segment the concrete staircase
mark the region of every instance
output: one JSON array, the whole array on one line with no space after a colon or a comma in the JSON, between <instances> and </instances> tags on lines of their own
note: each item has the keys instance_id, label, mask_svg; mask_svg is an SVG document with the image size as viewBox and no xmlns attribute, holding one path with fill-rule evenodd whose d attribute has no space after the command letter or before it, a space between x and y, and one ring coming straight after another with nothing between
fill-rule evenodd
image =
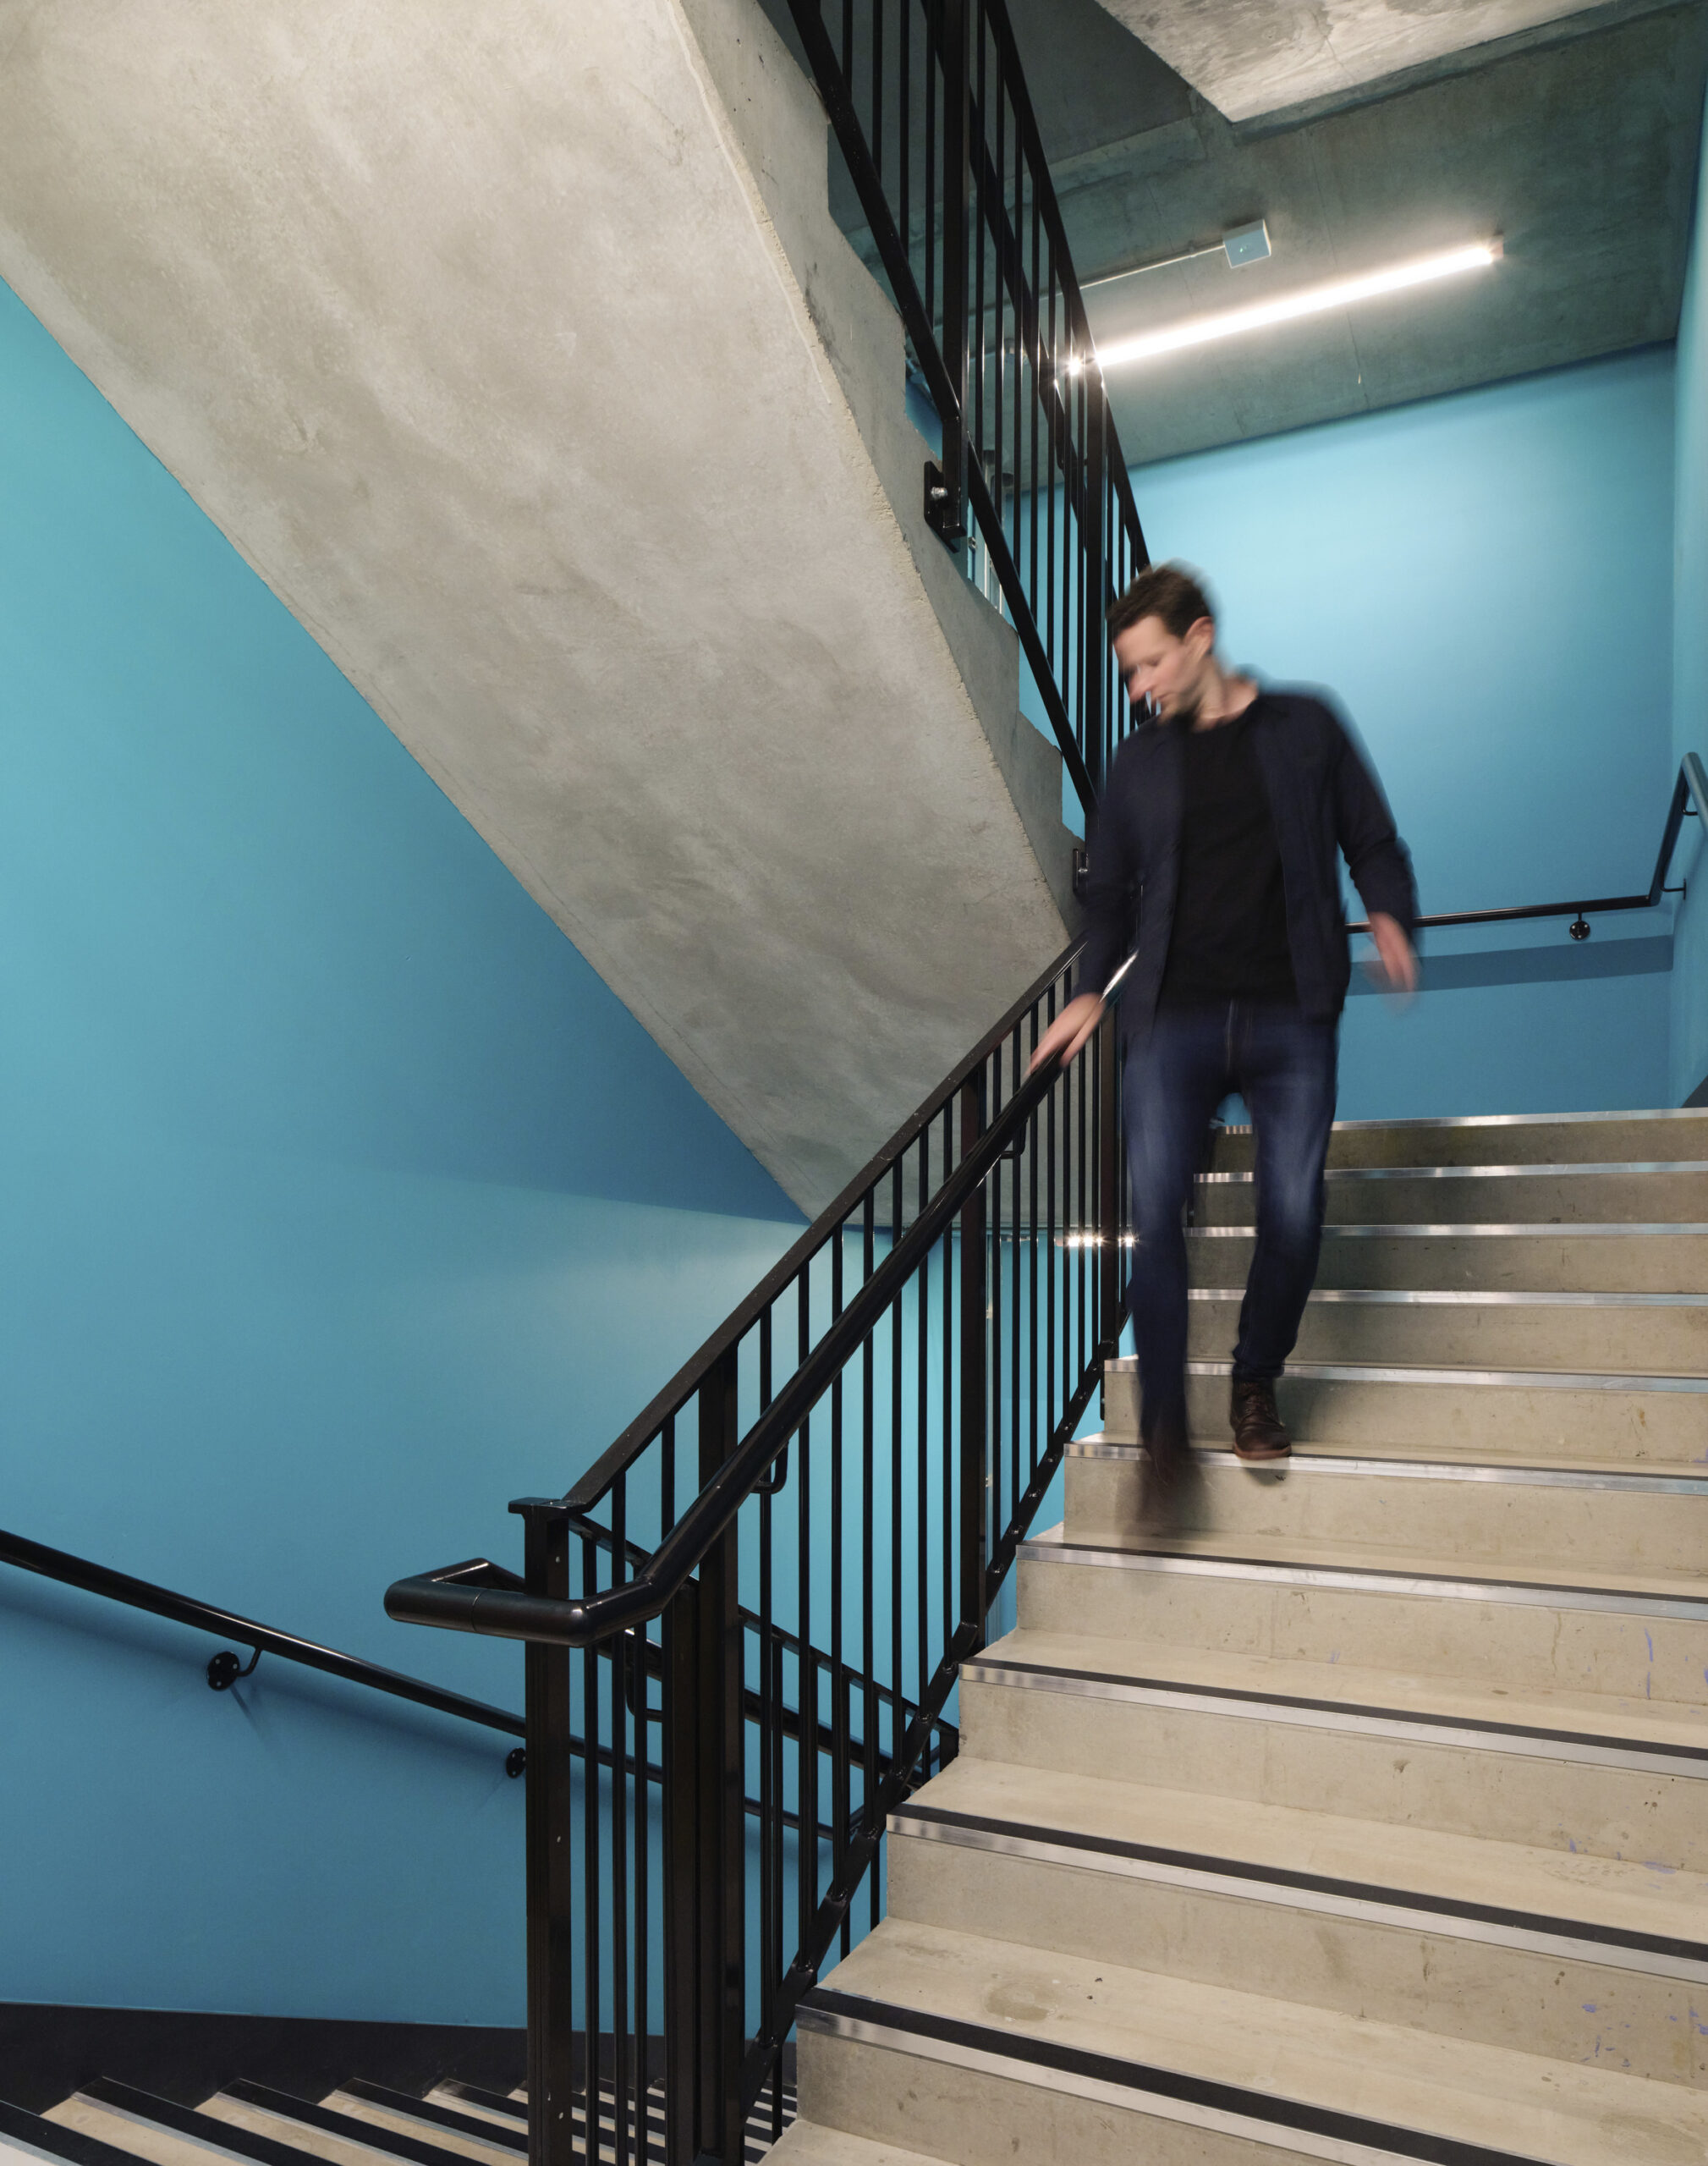
<instances>
[{"instance_id":1,"label":"concrete staircase","mask_svg":"<svg viewBox=\"0 0 1708 2166\"><path fill-rule=\"evenodd\" d=\"M887 1917L802 2012L799 2119L772 2156L843 2166L1073 2161L1074 2166L1244 2166L1310 2160L1700 2166L1708 2134L1708 1113L1343 1125L1335 1135L1321 1286L1282 1395L1296 1454L1282 1475L1242 1468L1227 1449L1226 1358L1252 1234L1249 1135L1225 1135L1195 1210L1192 1401L1200 1471L1166 1535L1142 1531L1135 1379L1125 1363L1107 1379L1105 1433L1072 1448L1063 1524L1022 1550L1017 1630L961 1673L962 1756L890 1821Z\"/></svg>"},{"instance_id":2,"label":"concrete staircase","mask_svg":"<svg viewBox=\"0 0 1708 2166\"><path fill-rule=\"evenodd\" d=\"M194 2108L124 2082L98 2078L40 2115L0 2103L0 2160L61 2166L458 2166L467 2159L493 2166L516 2166L527 2159L526 2093L497 2093L450 2079L420 2096L354 2078L320 2099L305 2098L264 2084L234 2080ZM589 2144L585 2114L579 2114L574 2132L581 2157L612 2160L619 2155L609 2086L605 2086L597 2147ZM662 2097L656 2086L648 2097L648 2157L662 2157L664 2127ZM747 2160L757 2162L767 2147L756 2116L746 2147ZM620 2155L634 2161L632 2131ZM785 2112L793 2112L793 2094L784 2093Z\"/></svg>"}]
</instances>

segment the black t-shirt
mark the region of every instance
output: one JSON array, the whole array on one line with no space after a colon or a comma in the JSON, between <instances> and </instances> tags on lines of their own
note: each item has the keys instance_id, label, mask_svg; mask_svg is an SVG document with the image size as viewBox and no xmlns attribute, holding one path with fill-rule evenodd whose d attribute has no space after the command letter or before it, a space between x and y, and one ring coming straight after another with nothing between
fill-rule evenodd
<instances>
[{"instance_id":1,"label":"black t-shirt","mask_svg":"<svg viewBox=\"0 0 1708 2166\"><path fill-rule=\"evenodd\" d=\"M1255 701L1240 715L1209 728L1182 728L1183 815L1178 883L1171 939L1158 1004L1178 1007L1242 998L1293 1004L1298 998L1288 942L1282 871L1273 820L1250 738Z\"/></svg>"}]
</instances>

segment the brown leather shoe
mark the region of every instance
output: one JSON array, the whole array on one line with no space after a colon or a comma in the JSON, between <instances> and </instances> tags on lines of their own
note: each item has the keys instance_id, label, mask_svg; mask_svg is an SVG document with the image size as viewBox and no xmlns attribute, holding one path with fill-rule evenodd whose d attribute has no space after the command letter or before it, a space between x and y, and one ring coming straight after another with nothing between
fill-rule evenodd
<instances>
[{"instance_id":1,"label":"brown leather shoe","mask_svg":"<svg viewBox=\"0 0 1708 2166\"><path fill-rule=\"evenodd\" d=\"M1271 1462L1288 1457L1292 1442L1278 1416L1271 1385L1267 1381L1235 1382L1231 1390L1230 1418L1237 1457L1245 1462Z\"/></svg>"}]
</instances>

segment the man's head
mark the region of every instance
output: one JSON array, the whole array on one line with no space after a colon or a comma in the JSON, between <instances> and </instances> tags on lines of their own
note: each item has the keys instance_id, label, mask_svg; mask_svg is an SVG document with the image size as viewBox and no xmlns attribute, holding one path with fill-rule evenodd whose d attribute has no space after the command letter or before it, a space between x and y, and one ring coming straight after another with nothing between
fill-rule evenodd
<instances>
[{"instance_id":1,"label":"man's head","mask_svg":"<svg viewBox=\"0 0 1708 2166\"><path fill-rule=\"evenodd\" d=\"M1151 565L1136 576L1107 613L1110 637L1128 698L1135 705L1148 700L1160 719L1189 718L1197 709L1214 668L1216 627L1213 607L1197 578L1178 564Z\"/></svg>"}]
</instances>

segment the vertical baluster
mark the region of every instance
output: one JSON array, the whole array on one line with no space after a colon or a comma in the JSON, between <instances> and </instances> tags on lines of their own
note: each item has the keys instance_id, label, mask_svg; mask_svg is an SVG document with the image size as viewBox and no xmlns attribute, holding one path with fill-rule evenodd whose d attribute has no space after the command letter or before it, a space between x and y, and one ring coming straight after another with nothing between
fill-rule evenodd
<instances>
[{"instance_id":1,"label":"vertical baluster","mask_svg":"<svg viewBox=\"0 0 1708 2166\"><path fill-rule=\"evenodd\" d=\"M597 2141L601 2123L600 2044L603 1988L601 1965L601 1905L604 1888L600 1831L604 1812L598 1753L603 1741L598 1651L590 1645L581 1651L581 1671L584 1731L587 1746L583 1812L583 2105L590 2145ZM590 1593L598 1586L597 1548L590 1537L583 1536L579 1545L581 1585Z\"/></svg>"},{"instance_id":2,"label":"vertical baluster","mask_svg":"<svg viewBox=\"0 0 1708 2166\"><path fill-rule=\"evenodd\" d=\"M975 56L973 65L974 107L967 137L970 217L970 245L974 251L971 382L971 428L973 455L988 487L988 431L986 413L987 353L986 320L986 225L987 212L986 188L987 113L986 74L986 48L984 0L975 0L972 18Z\"/></svg>"},{"instance_id":3,"label":"vertical baluster","mask_svg":"<svg viewBox=\"0 0 1708 2166\"><path fill-rule=\"evenodd\" d=\"M637 2155L650 2163L654 2154L648 2116L648 2096L654 2074L651 2023L651 1839L653 1823L654 1786L649 1769L651 1760L651 1685L646 1657L649 1643L645 1626L636 1629L633 1647L632 1690L634 1715L635 1813L634 1927L636 2035Z\"/></svg>"},{"instance_id":4,"label":"vertical baluster","mask_svg":"<svg viewBox=\"0 0 1708 2166\"><path fill-rule=\"evenodd\" d=\"M530 1641L524 1651L527 1766L524 1806L528 2028L529 2154L535 2166L576 2166L574 2075L575 1898L571 1817L578 1789L586 1812L596 1800L596 1766L590 1754L577 1770L571 1756L570 1657L567 1649ZM524 1499L512 1507L524 1520L525 1582L530 1594L564 1600L570 1592L566 1511L557 1500Z\"/></svg>"},{"instance_id":5,"label":"vertical baluster","mask_svg":"<svg viewBox=\"0 0 1708 2166\"><path fill-rule=\"evenodd\" d=\"M1028 1483L1022 1460L1022 1178L1024 1168L1021 1160L1015 1161L1009 1184L1008 1281L1010 1307L1009 1349L1010 1381L1011 1513L1017 1509ZM1019 1092L1024 1072L1021 1053L1021 1028L1017 1025L1010 1038L1011 1078L1010 1098ZM1023 1146L1026 1140L1024 1130L1016 1135L1016 1148ZM1005 1526L999 1521L992 1536L1001 1536Z\"/></svg>"},{"instance_id":6,"label":"vertical baluster","mask_svg":"<svg viewBox=\"0 0 1708 2166\"><path fill-rule=\"evenodd\" d=\"M988 1323L986 1313L987 1226L985 1190L981 1184L965 1201L960 1215L961 1408L958 1475L958 1597L955 1641L968 1657L982 1645L986 1564ZM983 1069L958 1093L963 1158L982 1134L986 1077Z\"/></svg>"},{"instance_id":7,"label":"vertical baluster","mask_svg":"<svg viewBox=\"0 0 1708 2166\"><path fill-rule=\"evenodd\" d=\"M878 1657L876 1639L876 1608L878 1567L876 1537L876 1448L875 1403L876 1387L876 1326L866 1333L862 1347L862 1661L864 1677L861 1753L861 1823L869 1822L877 1794L879 1706L877 1698ZM864 1283L870 1280L876 1266L876 1188L868 1190L862 1207ZM876 1873L869 1880L870 1924L877 1923ZM891 1556L892 1575L897 1560Z\"/></svg>"},{"instance_id":8,"label":"vertical baluster","mask_svg":"<svg viewBox=\"0 0 1708 2166\"><path fill-rule=\"evenodd\" d=\"M830 1386L831 1526L830 1530L831 1608L829 1685L832 1696L831 1868L833 1881L841 1882L843 1874L851 1782L845 1715L844 1640L845 1575L844 1557L843 1370L838 1369ZM846 1225L837 1228L832 1246L832 1321L843 1313ZM843 1954L849 1954L851 1944L847 1914L843 1914Z\"/></svg>"},{"instance_id":9,"label":"vertical baluster","mask_svg":"<svg viewBox=\"0 0 1708 2166\"><path fill-rule=\"evenodd\" d=\"M871 28L871 47L870 66L872 114L870 146L874 168L881 186L883 177L884 107L883 63L884 0L872 0L870 16Z\"/></svg>"},{"instance_id":10,"label":"vertical baluster","mask_svg":"<svg viewBox=\"0 0 1708 2166\"><path fill-rule=\"evenodd\" d=\"M925 292L923 299L926 317L936 336L940 330L937 306L937 219L943 203L937 185L937 108L939 63L935 56L931 35L931 0L921 0L924 34L925 106L924 242ZM946 362L949 359L947 341L938 338ZM947 467L947 443L942 447Z\"/></svg>"},{"instance_id":11,"label":"vertical baluster","mask_svg":"<svg viewBox=\"0 0 1708 2166\"><path fill-rule=\"evenodd\" d=\"M999 1158L985 1187L987 1252L984 1294L987 1353L986 1386L990 1447L989 1464L984 1473L985 1511L987 1526L999 1528L1004 1524L1002 1395L1003 1337L1002 1229L1004 1218L1004 1162ZM988 1063L988 1090L986 1125L994 1125L1004 1105L1001 1050L999 1047Z\"/></svg>"},{"instance_id":12,"label":"vertical baluster","mask_svg":"<svg viewBox=\"0 0 1708 2166\"><path fill-rule=\"evenodd\" d=\"M1004 487L1007 388L1009 374L1006 366L1007 283L1003 228L1006 220L1006 133L1007 104L1004 78L999 65L995 74L994 203L991 207L991 244L992 250L993 360L993 393L991 436L993 468L991 491L997 528L1005 531L1007 501ZM981 172L991 173L988 116L980 151ZM981 37L980 53L982 65L985 41Z\"/></svg>"},{"instance_id":13,"label":"vertical baluster","mask_svg":"<svg viewBox=\"0 0 1708 2166\"><path fill-rule=\"evenodd\" d=\"M627 1659L629 1635L619 1634L611 1647L612 1753L609 1883L611 1893L612 1980L612 2097L616 2166L631 2166L629 2122L632 2079L629 2004L628 1836ZM612 1541L612 1586L626 1581L627 1477L620 1474L612 1486L610 1507Z\"/></svg>"},{"instance_id":14,"label":"vertical baluster","mask_svg":"<svg viewBox=\"0 0 1708 2166\"><path fill-rule=\"evenodd\" d=\"M889 1680L892 1690L890 1733L892 1764L898 1767L905 1728L905 1681L902 1652L903 1524L902 1501L903 1457L903 1295L899 1294L891 1311L890 1406L891 1597ZM891 1221L892 1249L902 1239L903 1169L898 1160L892 1170ZM924 1296L927 1258L913 1285L916 1311Z\"/></svg>"},{"instance_id":15,"label":"vertical baluster","mask_svg":"<svg viewBox=\"0 0 1708 2166\"><path fill-rule=\"evenodd\" d=\"M916 1402L914 1448L917 1527L915 1545L916 1596L916 1697L924 1704L929 1673L930 1498L929 1493L930 1379L929 1372L932 1267L942 1250L940 1244L924 1266L916 1306ZM931 1129L928 1124L920 1139L917 1210L922 1215L931 1192Z\"/></svg>"},{"instance_id":16,"label":"vertical baluster","mask_svg":"<svg viewBox=\"0 0 1708 2166\"><path fill-rule=\"evenodd\" d=\"M955 1408L957 1378L955 1322L958 1307L964 1300L964 1270L956 1271L954 1293L951 1294L948 1268L949 1253L946 1237L944 1255L945 1282L942 1307L942 1402L940 1450L942 1640L945 1649L953 1642L958 1617L956 1561L958 1525L958 1506L956 1479L958 1460ZM945 1179L953 1167L953 1108L945 1108L943 1150Z\"/></svg>"},{"instance_id":17,"label":"vertical baluster","mask_svg":"<svg viewBox=\"0 0 1708 2166\"><path fill-rule=\"evenodd\" d=\"M697 1803L702 1946L698 1982L702 2015L700 2141L713 2154L732 2161L742 2157L741 2074L744 2037L745 1819L744 1729L737 1526L733 1523L706 1551L699 1572L698 1698L700 1790ZM698 1475L702 1490L734 1450L739 1437L737 1350L731 1349L719 1358L699 1389Z\"/></svg>"},{"instance_id":18,"label":"vertical baluster","mask_svg":"<svg viewBox=\"0 0 1708 2166\"><path fill-rule=\"evenodd\" d=\"M804 1421L796 1438L798 1619L797 1702L799 1712L797 1751L797 1796L799 1823L797 1856L799 1945L809 1938L817 1904L819 1872L818 1804L817 1674L813 1654L812 1596L814 1531L811 1507L810 1423ZM810 1264L803 1267L798 1278L797 1364L805 1362L810 1348Z\"/></svg>"}]
</instances>

